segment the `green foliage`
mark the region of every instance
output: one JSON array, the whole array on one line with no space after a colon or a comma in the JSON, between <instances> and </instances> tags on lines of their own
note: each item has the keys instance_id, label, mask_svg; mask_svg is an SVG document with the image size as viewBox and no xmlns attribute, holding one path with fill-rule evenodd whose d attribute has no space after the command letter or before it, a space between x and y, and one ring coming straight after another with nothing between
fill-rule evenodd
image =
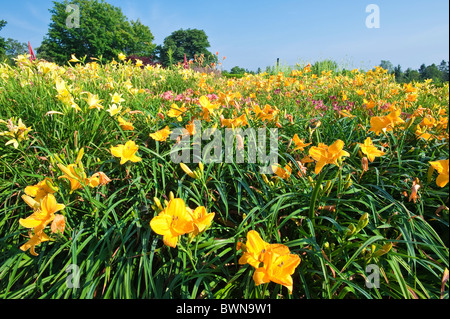
<instances>
[{"instance_id":1,"label":"green foliage","mask_svg":"<svg viewBox=\"0 0 450 319\"><path fill-rule=\"evenodd\" d=\"M362 96L355 91L359 88L372 92L376 99L392 102L404 101L406 95L390 74L357 72L343 75L312 76L306 70L302 75L282 76L250 75L234 81L230 88L227 78L210 76L180 68L137 67L130 61L115 64L77 63L70 67L52 69L43 61L30 62L26 59L14 67L1 65L0 88L0 132L6 129L10 117L20 118L32 130L17 148L6 144L8 136L0 137L0 299L46 298L121 298L252 299L256 298L311 299L405 299L414 298L433 299L448 298L449 284L444 275L449 266L448 237L448 184L443 188L436 185L437 172L428 175L429 161L449 158L448 140L417 138L414 125L396 127L378 135L368 131L371 119ZM171 158L170 151L176 141L157 142L148 135L164 127L185 127L200 111L200 107L193 99L211 93L212 86L216 94L241 93L232 102L222 99L220 111L210 122L202 121L202 129L213 127L221 131L220 117L229 118L245 114L251 128L276 127L276 123L256 117L253 104L244 102L250 97L260 105L276 105L279 111L279 162L283 165L292 164L290 179L260 174L258 165L251 163L205 163L203 176L195 179L185 174ZM33 211L21 197L27 186L34 185L46 177L50 177L59 188L56 201L64 204L66 231L37 246L37 257L19 249L28 239L28 230L18 222ZM302 260L292 275L294 292L290 295L284 286L273 283L256 286L253 280L254 267L238 264L243 252L236 249L250 230L257 230L266 242L284 244ZM166 247L148 223L158 213L154 208L157 197L163 203L171 191L192 208L202 205L216 214L211 227L190 242L188 237L181 237L176 248ZM314 173L315 163L305 163L306 175L300 174L300 163L309 150L295 150L291 140L295 133L313 146L341 139L350 155L336 165L326 165L318 176ZM82 148L85 152L81 161L88 177L100 170L113 180L97 188L82 187L71 194L56 163L73 164ZM417 88L418 100L402 110L405 114L413 114L420 105L436 114L448 109L448 86L439 89L433 84L421 83ZM338 96L344 90L354 105L351 113L355 117L342 117L335 109L315 110L310 100L324 99L328 105L332 96ZM121 165L109 149L128 140L136 141L142 162ZM370 135L377 148L383 147L386 154L370 162L367 172L361 166L360 145ZM172 96L182 95L191 99L180 121L167 115L173 103L181 106L182 102L161 97L170 90ZM63 78L80 109L78 113L57 98L56 81ZM380 269L379 287L368 288L365 281L369 264ZM122 94L122 112L113 116L107 112L113 93ZM80 280L78 288L68 287L70 265L78 265ZM98 94L104 109L89 109L86 92ZM409 198L412 182L417 178L420 182L416 203ZM134 124L134 131L123 130L118 123L118 115ZM361 88L352 84L356 77L362 81ZM197 164L188 163L192 171L200 169ZM374 109L375 115L386 115L385 111ZM400 91L396 97L390 95L392 88ZM430 130L432 134L448 133L447 126L444 132ZM417 125L423 118L419 115L413 119ZM297 81L302 81L306 89L299 88ZM248 137L244 142L244 150L248 150Z\"/></svg>"},{"instance_id":2,"label":"green foliage","mask_svg":"<svg viewBox=\"0 0 450 319\"><path fill-rule=\"evenodd\" d=\"M338 63L332 60L326 59L325 60L321 60L316 62L312 65L311 70L314 74L319 75L323 72L333 71L334 72L338 72L339 70Z\"/></svg>"},{"instance_id":3,"label":"green foliage","mask_svg":"<svg viewBox=\"0 0 450 319\"><path fill-rule=\"evenodd\" d=\"M4 38L2 37L0 37L0 58L1 60L4 56L6 51L6 42ZM6 27L7 22L4 20L0 20L0 31L2 30L5 25Z\"/></svg>"},{"instance_id":4,"label":"green foliage","mask_svg":"<svg viewBox=\"0 0 450 319\"><path fill-rule=\"evenodd\" d=\"M438 67L436 64L427 65L423 64L416 70L409 68L403 72L400 64L394 67L390 61L382 60L379 66L387 70L389 74L394 74L395 78L398 83L410 83L416 81L424 81L430 79L435 83L439 84L449 81L449 61L442 60Z\"/></svg>"},{"instance_id":5,"label":"green foliage","mask_svg":"<svg viewBox=\"0 0 450 319\"><path fill-rule=\"evenodd\" d=\"M120 53L127 55L149 56L153 53L155 46L152 42L154 37L148 27L142 24L139 20L130 22L123 14L120 8L111 5L105 2L100 2L96 0L80 0L70 1L66 0L62 2L54 2L54 7L50 10L52 17L48 32L37 52L39 57L60 64L66 63L70 58L71 54L81 57L85 56L97 58L102 58L106 61L110 61ZM66 23L76 11L66 12L68 4L78 6L80 15L79 20L79 27Z\"/></svg>"},{"instance_id":6,"label":"green foliage","mask_svg":"<svg viewBox=\"0 0 450 319\"><path fill-rule=\"evenodd\" d=\"M172 34L165 38L162 46L158 46L159 57L162 64L166 66L176 63L182 63L184 60L184 56L186 55L187 60L194 60L203 54L204 58L210 62L216 62L218 58L206 49L210 47L207 35L203 30L193 29L187 29L185 30L181 29L173 32Z\"/></svg>"}]
</instances>

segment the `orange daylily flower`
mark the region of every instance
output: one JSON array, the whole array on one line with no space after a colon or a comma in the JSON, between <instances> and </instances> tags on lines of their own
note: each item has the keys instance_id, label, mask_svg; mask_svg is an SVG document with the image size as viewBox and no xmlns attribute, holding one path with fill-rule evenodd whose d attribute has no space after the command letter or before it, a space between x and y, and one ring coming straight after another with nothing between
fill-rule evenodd
<instances>
[{"instance_id":1,"label":"orange daylily flower","mask_svg":"<svg viewBox=\"0 0 450 319\"><path fill-rule=\"evenodd\" d=\"M427 141L433 138L433 135L427 132L427 127L422 127L418 124L416 127L415 136L416 134L417 138L421 138Z\"/></svg>"},{"instance_id":2,"label":"orange daylily flower","mask_svg":"<svg viewBox=\"0 0 450 319\"><path fill-rule=\"evenodd\" d=\"M119 115L118 120L120 128L125 131L130 130L134 130L134 128L133 123L129 122L125 120L121 117Z\"/></svg>"},{"instance_id":3,"label":"orange daylily flower","mask_svg":"<svg viewBox=\"0 0 450 319\"><path fill-rule=\"evenodd\" d=\"M247 239L246 244L241 244L241 248L244 253L239 259L238 263L242 265L247 263L254 267L254 268L258 268L260 263L263 262L265 253L272 250L277 251L281 254L283 252L288 249L285 245L279 244L270 244L264 241L259 234L259 233L251 229L247 234Z\"/></svg>"},{"instance_id":4,"label":"orange daylily flower","mask_svg":"<svg viewBox=\"0 0 450 319\"><path fill-rule=\"evenodd\" d=\"M33 233L30 232L30 239L25 244L20 247L21 250L26 251L30 248L30 253L35 256L39 255L35 251L35 246L42 242L50 240L50 238L43 231L47 225L55 219L55 212L59 211L65 208L65 205L57 203L55 198L53 194L49 194L43 198L40 204L39 208L34 207L34 211L32 215L24 219L19 219L19 223L22 227L33 229ZM28 205L30 203L26 200Z\"/></svg>"},{"instance_id":5,"label":"orange daylily flower","mask_svg":"<svg viewBox=\"0 0 450 319\"><path fill-rule=\"evenodd\" d=\"M376 116L370 118L370 123L371 127L370 127L369 131L374 131L377 136L383 131L392 131L392 127L390 127L390 122L386 117L382 116Z\"/></svg>"},{"instance_id":6,"label":"orange daylily flower","mask_svg":"<svg viewBox=\"0 0 450 319\"><path fill-rule=\"evenodd\" d=\"M363 154L367 155L369 161L372 162L374 161L375 157L377 157L385 155L385 152L382 151L377 149L373 144L373 143L370 137L367 137L363 144L359 143L358 144L360 147Z\"/></svg>"},{"instance_id":7,"label":"orange daylily flower","mask_svg":"<svg viewBox=\"0 0 450 319\"><path fill-rule=\"evenodd\" d=\"M431 165L439 174L436 180L436 184L440 187L444 187L449 181L449 159L445 160L441 160L429 162Z\"/></svg>"},{"instance_id":8,"label":"orange daylily flower","mask_svg":"<svg viewBox=\"0 0 450 319\"><path fill-rule=\"evenodd\" d=\"M188 208L188 212L191 214L194 224L194 228L193 235L196 236L206 230L211 224L213 219L214 219L215 213L208 213L205 207L204 206L200 206L196 208L196 209L192 211L192 210Z\"/></svg>"},{"instance_id":9,"label":"orange daylily flower","mask_svg":"<svg viewBox=\"0 0 450 319\"><path fill-rule=\"evenodd\" d=\"M52 181L50 178L46 177L45 179L32 186L27 186L24 191L29 196L34 197L35 201L39 202L42 199L48 194L52 194L56 192L58 190L56 186L54 186ZM49 184L53 186L49 188Z\"/></svg>"},{"instance_id":10,"label":"orange daylily flower","mask_svg":"<svg viewBox=\"0 0 450 319\"><path fill-rule=\"evenodd\" d=\"M149 134L149 136L153 138L154 140L159 141L166 141L168 137L169 137L172 132L167 125L165 128L158 131L154 133Z\"/></svg>"},{"instance_id":11,"label":"orange daylily flower","mask_svg":"<svg viewBox=\"0 0 450 319\"><path fill-rule=\"evenodd\" d=\"M122 165L126 163L128 161L134 162L138 162L142 160L141 158L135 155L139 148L140 147L134 143L136 142L132 141L127 141L124 145L120 144L115 147L111 147L111 154L116 157L120 157L121 159L120 164Z\"/></svg>"},{"instance_id":12,"label":"orange daylily flower","mask_svg":"<svg viewBox=\"0 0 450 319\"><path fill-rule=\"evenodd\" d=\"M315 169L315 173L319 174L323 167L327 164L334 164L338 166L338 159L345 156L347 157L351 155L348 152L343 150L344 145L344 141L340 140L335 141L332 145L328 146L322 143L319 143L318 148L314 146L309 149L309 154L313 159L317 161Z\"/></svg>"},{"instance_id":13,"label":"orange daylily flower","mask_svg":"<svg viewBox=\"0 0 450 319\"><path fill-rule=\"evenodd\" d=\"M368 130L375 132L376 135L378 135L383 131L392 131L393 129L396 125L404 123L404 120L399 117L401 113L401 109L399 108L400 109L395 109L388 114L389 115L378 117L372 117L370 120L371 128Z\"/></svg>"},{"instance_id":14,"label":"orange daylily flower","mask_svg":"<svg viewBox=\"0 0 450 319\"><path fill-rule=\"evenodd\" d=\"M272 170L279 178L284 179L288 179L290 176L292 172L291 166L287 165L283 168L277 164L278 165L273 165L271 166Z\"/></svg>"},{"instance_id":15,"label":"orange daylily flower","mask_svg":"<svg viewBox=\"0 0 450 319\"><path fill-rule=\"evenodd\" d=\"M211 103L208 97L203 95L199 98L199 102L202 108L204 113L210 114L214 114L215 109L217 109L219 105L214 103Z\"/></svg>"},{"instance_id":16,"label":"orange daylily flower","mask_svg":"<svg viewBox=\"0 0 450 319\"><path fill-rule=\"evenodd\" d=\"M245 264L247 263L256 268L253 278L256 285L258 285L272 281L288 288L290 293L292 290L293 284L291 276L300 262L300 257L297 255L291 254L289 248L282 244L270 244L262 240L258 232L252 230L247 233L247 240L246 244L241 243L237 247L244 252L239 260L239 264Z\"/></svg>"},{"instance_id":17,"label":"orange daylily flower","mask_svg":"<svg viewBox=\"0 0 450 319\"><path fill-rule=\"evenodd\" d=\"M299 138L297 134L295 134L292 139L295 145L294 151L297 150L303 151L305 147L306 147L313 143L305 143L304 140Z\"/></svg>"},{"instance_id":18,"label":"orange daylily flower","mask_svg":"<svg viewBox=\"0 0 450 319\"><path fill-rule=\"evenodd\" d=\"M253 110L256 115L256 117L262 119L260 120L264 121L266 120L271 121L275 119L277 114L278 114L278 110L271 107L270 105L266 104L264 107L264 109L262 109L257 105L254 106Z\"/></svg>"},{"instance_id":19,"label":"orange daylily flower","mask_svg":"<svg viewBox=\"0 0 450 319\"><path fill-rule=\"evenodd\" d=\"M150 225L153 231L159 235L163 235L163 241L165 245L175 248L177 244L179 236L194 231L194 222L192 216L187 209L184 200L180 198L175 198L170 200L166 208L162 211L150 221Z\"/></svg>"},{"instance_id":20,"label":"orange daylily flower","mask_svg":"<svg viewBox=\"0 0 450 319\"><path fill-rule=\"evenodd\" d=\"M91 179L87 177L83 169L81 168L76 164L69 164L67 167L59 163L60 164L57 164L59 168L64 174L63 176L58 177L58 179L64 178L68 180L69 180L71 189L70 193L74 192L74 191L83 187L82 183L91 187L96 187L91 183Z\"/></svg>"},{"instance_id":21,"label":"orange daylily flower","mask_svg":"<svg viewBox=\"0 0 450 319\"><path fill-rule=\"evenodd\" d=\"M271 281L284 286L289 289L289 293L292 293L293 285L293 281L291 276L294 272L296 267L300 264L301 260L299 256L295 254L290 254L289 249L285 253L280 255L273 251L267 252L264 256L263 263L262 267L257 268L253 276L253 280L257 286L261 284L270 282Z\"/></svg>"},{"instance_id":22,"label":"orange daylily flower","mask_svg":"<svg viewBox=\"0 0 450 319\"><path fill-rule=\"evenodd\" d=\"M100 186L108 184L111 180L105 173L101 172L97 172L92 175L90 179L90 183L88 183L94 187Z\"/></svg>"},{"instance_id":23,"label":"orange daylily flower","mask_svg":"<svg viewBox=\"0 0 450 319\"><path fill-rule=\"evenodd\" d=\"M170 109L167 114L167 116L173 118L177 118L177 121L180 122L182 121L182 116L187 110L185 106L184 108L184 104L180 108L176 103L172 104Z\"/></svg>"},{"instance_id":24,"label":"orange daylily flower","mask_svg":"<svg viewBox=\"0 0 450 319\"><path fill-rule=\"evenodd\" d=\"M393 127L396 125L404 123L404 120L400 118L401 110L400 108L396 109L395 109L392 111L387 115L385 117Z\"/></svg>"},{"instance_id":25,"label":"orange daylily flower","mask_svg":"<svg viewBox=\"0 0 450 319\"><path fill-rule=\"evenodd\" d=\"M242 115L233 119L224 119L222 116L220 120L221 121L221 125L226 127L229 128L233 128L243 126L248 124L247 118L245 114L242 114Z\"/></svg>"},{"instance_id":26,"label":"orange daylily flower","mask_svg":"<svg viewBox=\"0 0 450 319\"><path fill-rule=\"evenodd\" d=\"M196 131L194 122L189 122L189 123L185 125L185 129L190 136L194 135L195 133L196 135Z\"/></svg>"}]
</instances>

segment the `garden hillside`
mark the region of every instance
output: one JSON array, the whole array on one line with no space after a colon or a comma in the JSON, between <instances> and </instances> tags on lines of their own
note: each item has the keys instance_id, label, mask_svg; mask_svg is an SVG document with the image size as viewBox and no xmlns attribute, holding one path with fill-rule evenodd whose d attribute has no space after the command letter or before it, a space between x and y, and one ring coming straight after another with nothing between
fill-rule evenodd
<instances>
[{"instance_id":1,"label":"garden hillside","mask_svg":"<svg viewBox=\"0 0 450 319\"><path fill-rule=\"evenodd\" d=\"M400 84L384 69L376 66L373 70L313 71L309 63L284 72L246 74L238 78L221 76L219 72L199 72L181 65L166 68L144 64L139 59L129 60L122 53L106 64L94 59L86 61L75 55L63 66L23 55L16 58L14 66L0 64L0 298L171 298L220 299L224 298L323 299L355 298L430 299L448 298L449 238L449 128L449 83L436 85L430 80ZM258 132L257 161L251 156L255 151L251 132ZM174 154L189 154L181 163ZM226 147L230 131L233 145Z\"/></svg>"}]
</instances>

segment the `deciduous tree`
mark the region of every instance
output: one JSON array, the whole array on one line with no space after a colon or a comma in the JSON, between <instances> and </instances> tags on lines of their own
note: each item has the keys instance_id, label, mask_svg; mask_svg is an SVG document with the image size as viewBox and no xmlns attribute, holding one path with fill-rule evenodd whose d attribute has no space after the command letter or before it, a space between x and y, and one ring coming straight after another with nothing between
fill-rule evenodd
<instances>
[{"instance_id":1,"label":"deciduous tree","mask_svg":"<svg viewBox=\"0 0 450 319\"><path fill-rule=\"evenodd\" d=\"M62 64L70 59L71 54L81 57L85 56L98 58L103 57L107 62L121 53L128 55L135 54L141 56L149 56L153 53L155 46L152 42L154 37L149 28L138 21L129 21L119 8L102 1L94 0L65 0L61 2L54 2L54 6L50 11L52 15L48 32L41 45L37 50L39 57ZM79 24L66 23L76 13L69 9L75 7L79 8Z\"/></svg>"}]
</instances>

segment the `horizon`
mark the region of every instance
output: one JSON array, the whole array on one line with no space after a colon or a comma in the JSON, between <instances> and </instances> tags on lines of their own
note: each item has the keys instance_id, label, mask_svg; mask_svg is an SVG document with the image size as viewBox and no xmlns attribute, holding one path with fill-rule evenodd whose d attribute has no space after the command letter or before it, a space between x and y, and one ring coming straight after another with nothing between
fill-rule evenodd
<instances>
[{"instance_id":1,"label":"horizon","mask_svg":"<svg viewBox=\"0 0 450 319\"><path fill-rule=\"evenodd\" d=\"M418 1L385 1L365 2L350 0L343 3L328 0L314 3L303 1L285 0L274 4L266 0L239 2L235 0L228 1L226 7L222 2L216 1L205 2L196 0L187 4L181 1L106 0L106 2L121 9L124 15L130 20L139 20L148 27L154 36L154 44L162 44L163 40L173 32L180 29L197 29L204 30L211 45L208 50L213 53L218 52L220 60L225 56L221 69L229 71L236 66L252 71L276 65L277 58L282 66L292 66L297 63L306 64L329 59L337 62L340 67L348 69L371 69L383 60L389 61L395 66L400 65L404 71L408 68L417 69L422 65L439 64L442 60L449 61L449 2L441 0L436 0L425 3ZM22 43L30 43L34 50L39 47L48 30L51 17L49 10L53 7L53 0L43 0L37 4L27 0L20 0L2 4L3 12L0 18L6 20L7 24L0 32L1 37L14 39ZM366 21L372 13L365 10L373 3L379 8L379 27L369 28Z\"/></svg>"}]
</instances>

